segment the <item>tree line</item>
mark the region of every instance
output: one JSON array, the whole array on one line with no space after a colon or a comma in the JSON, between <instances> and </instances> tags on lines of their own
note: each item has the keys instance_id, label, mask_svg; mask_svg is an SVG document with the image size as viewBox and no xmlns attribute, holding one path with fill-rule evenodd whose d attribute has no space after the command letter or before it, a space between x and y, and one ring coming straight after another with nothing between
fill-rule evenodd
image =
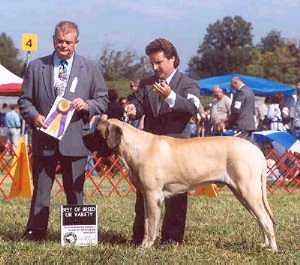
<instances>
[{"instance_id":1,"label":"tree line","mask_svg":"<svg viewBox=\"0 0 300 265\"><path fill-rule=\"evenodd\" d=\"M300 48L296 41L288 40L284 39L279 31L272 30L255 45L253 45L252 25L239 16L231 17L228 16L208 26L203 42L200 44L196 55L191 58L188 64L188 74L196 79L229 73L236 73L253 75L289 84L294 84L300 81Z\"/></svg>"},{"instance_id":2,"label":"tree line","mask_svg":"<svg viewBox=\"0 0 300 265\"><path fill-rule=\"evenodd\" d=\"M193 78L197 79L229 73L236 73L253 75L289 84L294 84L300 81L300 46L296 41L284 39L280 31L272 30L256 44L253 44L252 24L244 19L240 16L227 16L207 26L206 33L195 54L189 61L186 73ZM106 46L102 51L98 62L102 67L104 78L108 81L137 79L149 74L151 70L146 56L138 56L135 52L128 50L116 50ZM21 76L24 68L24 61L19 58L19 50L15 47L11 38L4 33L0 34L0 63L16 74Z\"/></svg>"}]
</instances>

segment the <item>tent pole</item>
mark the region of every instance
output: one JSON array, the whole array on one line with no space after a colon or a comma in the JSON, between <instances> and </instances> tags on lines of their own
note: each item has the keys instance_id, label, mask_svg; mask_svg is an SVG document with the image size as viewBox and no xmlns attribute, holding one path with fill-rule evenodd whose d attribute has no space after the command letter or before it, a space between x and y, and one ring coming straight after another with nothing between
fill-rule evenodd
<instances>
[{"instance_id":1,"label":"tent pole","mask_svg":"<svg viewBox=\"0 0 300 265\"><path fill-rule=\"evenodd\" d=\"M30 51L27 51L26 56L24 67L22 76L23 78L26 71L29 61L29 57L31 53Z\"/></svg>"}]
</instances>

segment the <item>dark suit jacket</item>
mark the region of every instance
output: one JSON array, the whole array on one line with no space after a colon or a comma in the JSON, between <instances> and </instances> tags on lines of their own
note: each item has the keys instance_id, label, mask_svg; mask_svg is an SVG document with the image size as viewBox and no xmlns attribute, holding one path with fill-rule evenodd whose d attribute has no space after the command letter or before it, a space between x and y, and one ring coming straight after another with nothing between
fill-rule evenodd
<instances>
[{"instance_id":1,"label":"dark suit jacket","mask_svg":"<svg viewBox=\"0 0 300 265\"><path fill-rule=\"evenodd\" d=\"M45 134L37 129L33 128L32 143L32 151L34 155L52 155L59 150L62 155L69 156L86 156L88 151L83 142L82 136L89 132L89 119L94 115L102 113L106 111L108 100L106 86L102 75L98 66L85 58L80 56L75 53L73 60L72 68L70 74L64 97L70 100L80 97L88 103L89 107L89 111L75 112L63 138L59 141L52 137ZM45 57L34 60L28 66L24 78L22 88L22 93L18 101L21 114L27 123L32 124L34 119L39 113L46 117L55 100L53 85L53 54ZM74 78L77 78L78 82L74 92L69 91Z\"/></svg>"},{"instance_id":2,"label":"dark suit jacket","mask_svg":"<svg viewBox=\"0 0 300 265\"><path fill-rule=\"evenodd\" d=\"M170 108L167 102L159 97L159 95L152 90L152 85L156 80L154 76L147 79L141 80L138 92L137 92L135 97L130 102L136 106L137 112L137 118L138 118L145 114L144 126L144 130L159 135L166 135L183 138L189 137L190 135L187 124L192 116L196 115L198 111L192 99L188 99L188 94L193 95L199 98L200 95L198 86L196 82L177 70L170 83L170 87L176 94L175 107Z\"/></svg>"}]
</instances>

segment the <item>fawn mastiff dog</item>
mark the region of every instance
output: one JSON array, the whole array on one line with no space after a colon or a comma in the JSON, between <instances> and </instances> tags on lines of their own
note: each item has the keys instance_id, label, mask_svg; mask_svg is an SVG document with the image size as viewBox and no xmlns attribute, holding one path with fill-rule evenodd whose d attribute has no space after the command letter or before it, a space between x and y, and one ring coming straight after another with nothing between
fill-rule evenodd
<instances>
[{"instance_id":1,"label":"fawn mastiff dog","mask_svg":"<svg viewBox=\"0 0 300 265\"><path fill-rule=\"evenodd\" d=\"M165 136L159 136L139 130L128 124L115 119L98 122L96 133L97 142L101 144L101 149L105 146L108 150L117 154L125 161L129 169L131 179L134 184L144 195L145 218L145 234L141 247L148 248L152 246L157 236L160 217L160 208L165 197L190 190L201 184L216 183L223 183L227 185L237 198L256 219L263 233L264 242L263 247L269 247L273 252L277 251L271 210L267 200L266 183L266 173L267 167L265 157L258 147L247 140L235 137L202 137L186 139L181 139Z\"/></svg>"}]
</instances>

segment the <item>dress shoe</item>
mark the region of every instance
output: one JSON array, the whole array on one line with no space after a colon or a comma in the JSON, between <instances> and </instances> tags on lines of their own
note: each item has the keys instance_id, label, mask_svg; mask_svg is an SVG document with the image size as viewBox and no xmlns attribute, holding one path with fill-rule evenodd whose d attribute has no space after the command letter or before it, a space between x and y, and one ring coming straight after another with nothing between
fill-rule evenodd
<instances>
[{"instance_id":1,"label":"dress shoe","mask_svg":"<svg viewBox=\"0 0 300 265\"><path fill-rule=\"evenodd\" d=\"M171 239L167 239L169 240L162 240L160 243L160 247L162 248L175 247L179 246L182 242L178 242L178 241Z\"/></svg>"},{"instance_id":2,"label":"dress shoe","mask_svg":"<svg viewBox=\"0 0 300 265\"><path fill-rule=\"evenodd\" d=\"M47 234L47 232L42 230L35 230L29 229L27 230L26 230L21 239L23 240L30 241L41 241L46 240Z\"/></svg>"},{"instance_id":3,"label":"dress shoe","mask_svg":"<svg viewBox=\"0 0 300 265\"><path fill-rule=\"evenodd\" d=\"M142 244L142 240L133 240L135 239L131 240L130 244L134 247L138 247Z\"/></svg>"}]
</instances>

